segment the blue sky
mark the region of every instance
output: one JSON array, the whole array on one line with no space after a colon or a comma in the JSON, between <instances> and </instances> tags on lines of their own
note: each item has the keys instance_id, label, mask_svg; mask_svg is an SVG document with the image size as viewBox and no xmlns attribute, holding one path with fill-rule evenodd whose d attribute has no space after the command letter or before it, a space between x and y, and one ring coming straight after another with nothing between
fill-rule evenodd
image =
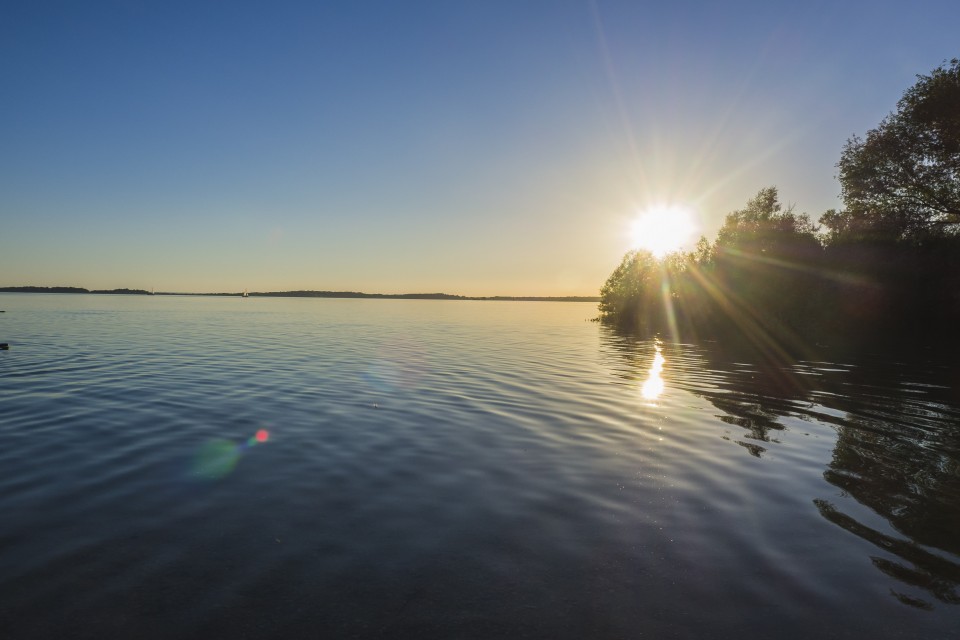
<instances>
[{"instance_id":1,"label":"blue sky","mask_svg":"<svg viewBox=\"0 0 960 640\"><path fill-rule=\"evenodd\" d=\"M875 126L919 75L960 54L960 3L946 2L705 3L577 2L146 2L2 3L0 14L0 285L65 285L191 291L311 289L523 295L594 295L629 246L631 220L652 202L680 202L695 208L702 233L712 238L724 217L765 186L777 185L783 200L814 216L839 205L834 167L845 139Z\"/></svg>"}]
</instances>

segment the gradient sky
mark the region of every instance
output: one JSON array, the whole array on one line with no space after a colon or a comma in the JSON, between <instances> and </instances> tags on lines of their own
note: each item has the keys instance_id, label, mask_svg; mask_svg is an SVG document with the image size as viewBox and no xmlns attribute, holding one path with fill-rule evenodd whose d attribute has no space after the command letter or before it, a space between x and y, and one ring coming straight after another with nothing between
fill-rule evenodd
<instances>
[{"instance_id":1,"label":"gradient sky","mask_svg":"<svg viewBox=\"0 0 960 640\"><path fill-rule=\"evenodd\" d=\"M835 165L845 139L875 126L919 75L960 54L959 2L668 2L500 1L455 2L3 2L0 10L0 285L127 287L183 292L304 289L456 293L468 295L594 295L630 245L630 222L646 205L663 200L694 206L703 233L712 239L724 217L765 186L777 185L783 201L815 216L839 204Z\"/></svg>"}]
</instances>

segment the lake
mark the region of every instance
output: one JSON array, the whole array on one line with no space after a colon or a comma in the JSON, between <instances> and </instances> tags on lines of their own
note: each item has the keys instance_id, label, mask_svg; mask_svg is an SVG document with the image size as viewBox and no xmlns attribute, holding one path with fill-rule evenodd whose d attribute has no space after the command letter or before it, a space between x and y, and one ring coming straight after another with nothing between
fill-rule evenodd
<instances>
[{"instance_id":1,"label":"lake","mask_svg":"<svg viewBox=\"0 0 960 640\"><path fill-rule=\"evenodd\" d=\"M10 342L0 361L0 637L18 638L955 638L960 626L960 412L957 366L936 351L876 353L771 368L724 356L714 343L683 344L625 336L591 321L596 305L580 303L0 294L0 342Z\"/></svg>"}]
</instances>

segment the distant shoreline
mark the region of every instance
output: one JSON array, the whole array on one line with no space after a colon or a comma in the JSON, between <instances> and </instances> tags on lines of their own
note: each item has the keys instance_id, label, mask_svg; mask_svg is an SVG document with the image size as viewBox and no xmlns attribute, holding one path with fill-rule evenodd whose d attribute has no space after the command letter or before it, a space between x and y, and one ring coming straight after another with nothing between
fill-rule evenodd
<instances>
[{"instance_id":1,"label":"distant shoreline","mask_svg":"<svg viewBox=\"0 0 960 640\"><path fill-rule=\"evenodd\" d=\"M600 296L465 296L441 293L386 294L345 291L325 291L301 290L296 291L262 292L248 292L247 297L288 297L368 299L457 300L488 301L532 301L555 302L600 302ZM45 293L68 294L89 294L166 296L170 295L189 296L242 297L243 293L191 293L169 292L152 292L141 289L97 289L91 290L79 287L52 287L18 286L16 287L0 287L0 293Z\"/></svg>"}]
</instances>

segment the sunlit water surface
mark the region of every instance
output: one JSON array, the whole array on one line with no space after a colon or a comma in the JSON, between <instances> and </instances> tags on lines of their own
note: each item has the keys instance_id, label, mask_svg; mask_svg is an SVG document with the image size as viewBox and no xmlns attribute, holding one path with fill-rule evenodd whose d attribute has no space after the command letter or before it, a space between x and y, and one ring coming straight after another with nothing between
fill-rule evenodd
<instances>
[{"instance_id":1,"label":"sunlit water surface","mask_svg":"<svg viewBox=\"0 0 960 640\"><path fill-rule=\"evenodd\" d=\"M624 337L589 321L596 309L586 304L0 294L0 340L12 346L0 354L0 632L3 638L208 638L381 637L438 638L956 638L960 630L960 418L955 369L922 352L905 361L882 355L769 369L720 357L710 344L675 344Z\"/></svg>"}]
</instances>

